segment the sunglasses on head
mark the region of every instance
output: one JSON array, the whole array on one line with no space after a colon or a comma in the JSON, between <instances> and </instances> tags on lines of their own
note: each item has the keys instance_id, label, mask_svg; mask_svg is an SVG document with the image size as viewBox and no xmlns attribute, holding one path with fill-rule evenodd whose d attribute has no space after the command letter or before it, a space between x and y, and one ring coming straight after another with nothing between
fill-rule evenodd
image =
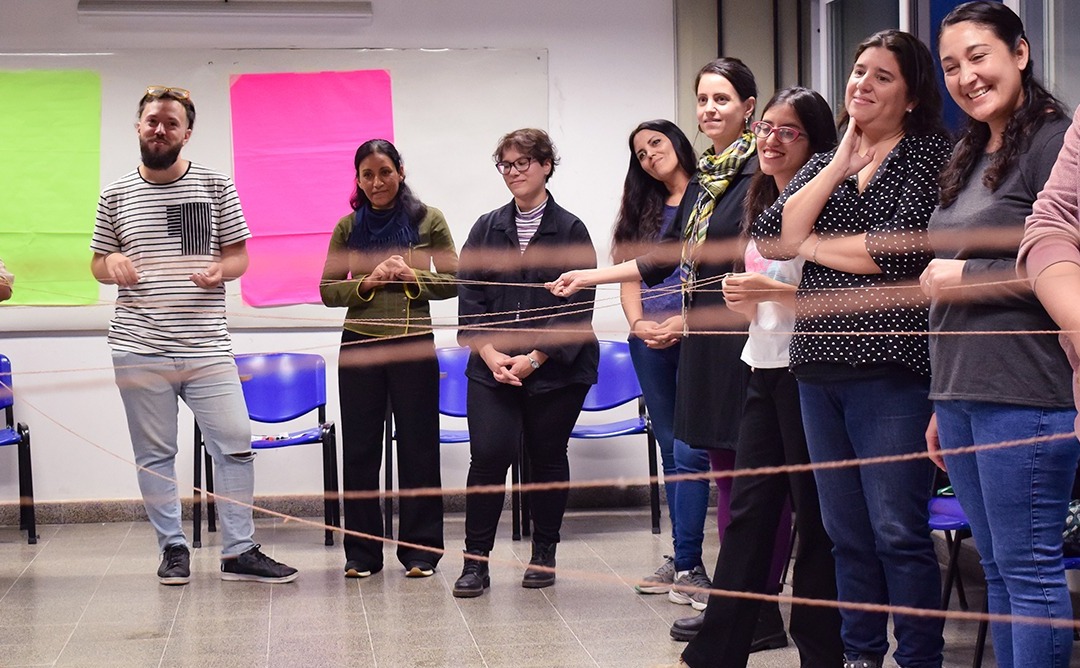
<instances>
[{"instance_id":1,"label":"sunglasses on head","mask_svg":"<svg viewBox=\"0 0 1080 668\"><path fill-rule=\"evenodd\" d=\"M145 96L152 99L157 99L166 97L177 100L186 100L190 99L190 93L188 90L181 88L161 86L148 86L145 92Z\"/></svg>"}]
</instances>

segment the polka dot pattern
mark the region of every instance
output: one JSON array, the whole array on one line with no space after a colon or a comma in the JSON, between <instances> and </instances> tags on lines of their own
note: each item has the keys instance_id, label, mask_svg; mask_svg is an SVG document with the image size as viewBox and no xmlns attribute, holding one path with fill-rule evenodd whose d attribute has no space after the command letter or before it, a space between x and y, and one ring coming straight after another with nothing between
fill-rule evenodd
<instances>
[{"instance_id":1,"label":"polka dot pattern","mask_svg":"<svg viewBox=\"0 0 1080 668\"><path fill-rule=\"evenodd\" d=\"M796 333L791 342L791 366L807 363L839 363L853 365L897 363L925 376L930 373L927 337L904 335L835 336L809 334L805 332L911 332L928 330L927 304L916 290L879 289L883 287L913 283L932 258L927 239L927 224L939 198L938 175L951 155L951 143L942 135L906 136L892 150L861 194L855 176L849 178L829 197L813 228L823 238L866 234L866 249L883 272L879 274L851 274L807 261L797 295ZM798 173L777 201L756 220L751 231L763 255L777 259L789 259L775 246L780 234L784 203L831 162L833 152L815 155Z\"/></svg>"}]
</instances>

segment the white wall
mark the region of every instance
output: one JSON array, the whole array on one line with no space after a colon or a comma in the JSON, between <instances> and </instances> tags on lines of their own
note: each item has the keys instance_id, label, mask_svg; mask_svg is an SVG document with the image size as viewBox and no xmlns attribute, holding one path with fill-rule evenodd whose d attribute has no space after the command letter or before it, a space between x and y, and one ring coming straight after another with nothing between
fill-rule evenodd
<instances>
[{"instance_id":1,"label":"white wall","mask_svg":"<svg viewBox=\"0 0 1080 668\"><path fill-rule=\"evenodd\" d=\"M549 129L564 159L550 187L560 202L587 222L603 263L627 162L626 135L640 120L675 117L675 55L672 2L653 0L624 0L617 4L571 0L468 0L375 0L373 25L351 33L244 26L184 26L172 23L153 30L110 30L78 24L74 0L0 0L0 52L65 52L160 48L342 48L365 47L428 48L544 48L549 54ZM42 501L138 498L123 412L113 381L104 331L88 332L0 334L0 349L14 361L18 419L29 423L33 431L36 498ZM296 449L266 453L258 459L257 494L311 493L320 488L318 453ZM571 474L578 479L645 475L642 445L625 441L576 443L571 446ZM233 345L238 352L317 349L335 369L337 330L282 331L236 330ZM612 292L601 292L605 305L593 319L601 338L622 338L626 329ZM469 460L464 446L443 449L444 486L463 487ZM14 451L0 451L0 502L17 496ZM185 446L177 462L181 480L190 479L191 451ZM190 443L190 417L182 412L181 443ZM434 151L423 160L441 160L452 170L454 157ZM438 124L439 103L431 101L432 122ZM337 417L336 399L331 400L331 420ZM492 128L492 144L499 133L510 128ZM330 395L336 398L336 383L331 379ZM475 147L486 156L492 146ZM200 125L226 120L200 119ZM440 343L450 343L450 335L441 335ZM493 207L488 202L473 215Z\"/></svg>"}]
</instances>

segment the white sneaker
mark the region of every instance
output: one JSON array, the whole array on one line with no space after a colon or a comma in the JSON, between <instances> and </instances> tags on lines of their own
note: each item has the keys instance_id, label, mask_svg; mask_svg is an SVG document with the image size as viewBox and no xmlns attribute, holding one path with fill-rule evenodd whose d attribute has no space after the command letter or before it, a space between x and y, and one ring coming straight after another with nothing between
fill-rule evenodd
<instances>
[{"instance_id":1,"label":"white sneaker","mask_svg":"<svg viewBox=\"0 0 1080 668\"><path fill-rule=\"evenodd\" d=\"M695 610L702 611L707 607L709 596L708 591L682 591L681 587L691 587L696 589L705 590L711 589L711 582L703 566L699 565L689 571L682 571L677 573L668 595L669 601L683 605L691 605Z\"/></svg>"}]
</instances>

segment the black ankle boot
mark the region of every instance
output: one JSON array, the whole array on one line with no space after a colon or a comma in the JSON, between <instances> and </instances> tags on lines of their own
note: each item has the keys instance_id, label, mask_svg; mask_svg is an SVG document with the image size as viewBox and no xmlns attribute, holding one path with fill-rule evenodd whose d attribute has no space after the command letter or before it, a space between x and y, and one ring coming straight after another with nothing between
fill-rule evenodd
<instances>
[{"instance_id":1,"label":"black ankle boot","mask_svg":"<svg viewBox=\"0 0 1080 668\"><path fill-rule=\"evenodd\" d=\"M542 588L554 585L555 581L555 571L533 569L532 566L542 566L553 570L556 565L555 555L556 549L556 544L544 544L533 542L532 547L532 557L530 561L530 568L526 569L522 582L523 588Z\"/></svg>"},{"instance_id":2,"label":"black ankle boot","mask_svg":"<svg viewBox=\"0 0 1080 668\"><path fill-rule=\"evenodd\" d=\"M473 550L464 550L464 566L460 577L455 581L452 593L454 597L469 598L481 596L486 588L490 587L489 568L488 562L470 558L470 555L487 557L489 553L485 551Z\"/></svg>"},{"instance_id":3,"label":"black ankle boot","mask_svg":"<svg viewBox=\"0 0 1080 668\"><path fill-rule=\"evenodd\" d=\"M669 633L672 639L677 641L688 642L695 637L702 627L704 621L705 613L704 611L692 617L676 619L672 625Z\"/></svg>"},{"instance_id":4,"label":"black ankle boot","mask_svg":"<svg viewBox=\"0 0 1080 668\"><path fill-rule=\"evenodd\" d=\"M752 642L750 648L751 653L767 650L782 648L788 646L788 640L778 603L770 601L765 601L761 603Z\"/></svg>"}]
</instances>

